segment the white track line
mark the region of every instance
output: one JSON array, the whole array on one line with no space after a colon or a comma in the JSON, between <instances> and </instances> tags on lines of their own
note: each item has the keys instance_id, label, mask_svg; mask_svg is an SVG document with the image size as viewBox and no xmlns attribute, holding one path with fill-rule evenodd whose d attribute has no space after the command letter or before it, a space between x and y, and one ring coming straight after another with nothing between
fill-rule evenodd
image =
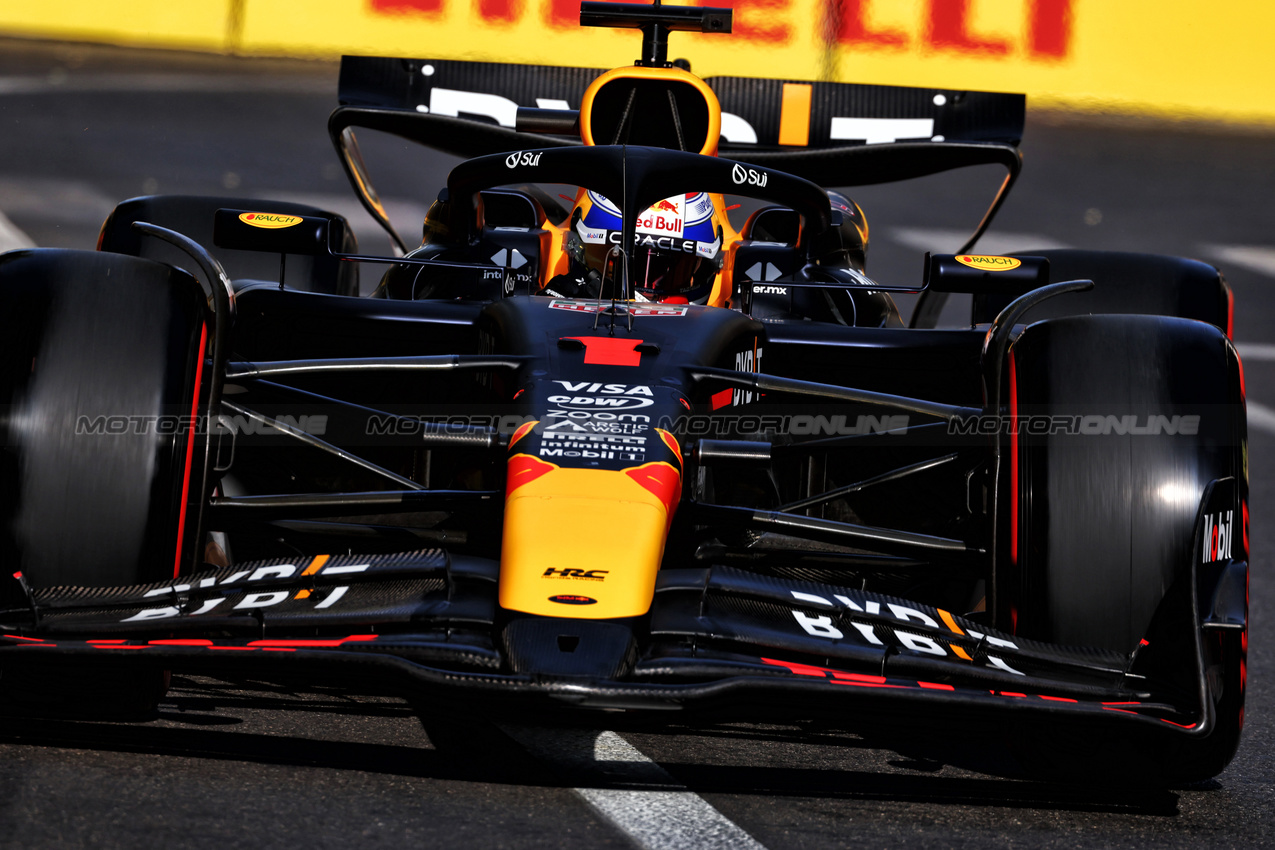
<instances>
[{"instance_id":1,"label":"white track line","mask_svg":"<svg viewBox=\"0 0 1275 850\"><path fill-rule=\"evenodd\" d=\"M13 224L4 214L0 212L0 252L35 247L35 243L22 231Z\"/></svg>"},{"instance_id":2,"label":"white track line","mask_svg":"<svg viewBox=\"0 0 1275 850\"><path fill-rule=\"evenodd\" d=\"M1236 343L1237 350L1242 360L1263 362L1270 361L1275 361L1275 344L1263 343Z\"/></svg>"},{"instance_id":3,"label":"white track line","mask_svg":"<svg viewBox=\"0 0 1275 850\"><path fill-rule=\"evenodd\" d=\"M1235 266L1266 275L1275 277L1275 247L1261 246L1208 244L1199 246L1205 254L1218 261L1224 266Z\"/></svg>"},{"instance_id":4,"label":"white track line","mask_svg":"<svg viewBox=\"0 0 1275 850\"><path fill-rule=\"evenodd\" d=\"M1247 421L1250 428L1254 428L1269 433L1275 434L1275 409L1254 401L1246 398ZM1253 362L1268 362L1275 361L1275 344L1259 343L1237 343L1236 347L1242 360Z\"/></svg>"},{"instance_id":5,"label":"white track line","mask_svg":"<svg viewBox=\"0 0 1275 850\"><path fill-rule=\"evenodd\" d=\"M500 725L501 729L531 753L580 785L572 789L603 817L644 850L765 850L764 846L698 796L676 781L662 768L614 732Z\"/></svg>"},{"instance_id":6,"label":"white track line","mask_svg":"<svg viewBox=\"0 0 1275 850\"><path fill-rule=\"evenodd\" d=\"M8 173L0 176L0 208L8 214L50 223L99 226L115 206L115 200L103 193L87 182L81 181L20 176Z\"/></svg>"},{"instance_id":7,"label":"white track line","mask_svg":"<svg viewBox=\"0 0 1275 850\"><path fill-rule=\"evenodd\" d=\"M1247 421L1250 428L1255 428L1275 435L1275 410L1262 404L1253 401L1250 399L1246 401Z\"/></svg>"},{"instance_id":8,"label":"white track line","mask_svg":"<svg viewBox=\"0 0 1275 850\"><path fill-rule=\"evenodd\" d=\"M887 235L891 240L915 250L937 252L955 252L968 238L973 231L901 227L888 230ZM1063 248L1070 247L1044 235L1028 233L1004 232L993 230L985 234L974 247L977 252L996 255L1028 250Z\"/></svg>"}]
</instances>

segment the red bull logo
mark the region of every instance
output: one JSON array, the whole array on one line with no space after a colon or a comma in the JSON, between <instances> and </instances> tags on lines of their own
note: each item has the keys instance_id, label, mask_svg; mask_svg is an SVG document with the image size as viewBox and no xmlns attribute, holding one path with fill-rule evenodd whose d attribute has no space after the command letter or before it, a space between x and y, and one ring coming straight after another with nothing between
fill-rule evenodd
<instances>
[{"instance_id":1,"label":"red bull logo","mask_svg":"<svg viewBox=\"0 0 1275 850\"><path fill-rule=\"evenodd\" d=\"M684 207L685 201L680 195L658 201L638 217L636 224L637 233L647 235L682 237L685 227Z\"/></svg>"}]
</instances>

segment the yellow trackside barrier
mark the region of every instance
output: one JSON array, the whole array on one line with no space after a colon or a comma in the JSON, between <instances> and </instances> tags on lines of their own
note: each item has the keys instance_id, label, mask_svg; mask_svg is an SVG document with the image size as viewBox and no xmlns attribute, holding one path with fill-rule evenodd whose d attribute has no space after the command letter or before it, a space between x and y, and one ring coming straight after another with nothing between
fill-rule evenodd
<instances>
[{"instance_id":1,"label":"yellow trackside barrier","mask_svg":"<svg viewBox=\"0 0 1275 850\"><path fill-rule=\"evenodd\" d=\"M413 57L575 65L604 68L631 63L640 53L641 34L637 31L582 28L578 26L579 0L322 0L314 5L330 10L327 17L297 21L291 0L249 0L243 28L243 51L253 53L306 52L320 56L352 52ZM819 32L807 24L823 0L781 0L769 6L739 4L734 36L674 34L669 56L685 56L693 60L693 70L702 77L712 73L757 74L760 67L764 75L810 77L820 73ZM773 30L784 38L769 37Z\"/></svg>"},{"instance_id":2,"label":"yellow trackside barrier","mask_svg":"<svg viewBox=\"0 0 1275 850\"><path fill-rule=\"evenodd\" d=\"M98 0L3 0L0 4L0 35L66 39L126 45L216 51L225 49L229 27L233 26L235 8L242 0L128 0L122 3L102 2Z\"/></svg>"},{"instance_id":3,"label":"yellow trackside barrier","mask_svg":"<svg viewBox=\"0 0 1275 850\"><path fill-rule=\"evenodd\" d=\"M1206 3L1201 0L705 0L705 5L735 7L734 36L672 35L669 55L690 57L696 74L782 77L1027 92L1033 105L1275 124L1275 52L1268 43L1275 26L1275 1L1251 0ZM639 34L576 27L579 0L131 0L123 5L90 0L42 0L0 4L0 34L157 45L252 54L330 57L348 53L598 66L625 64L638 54Z\"/></svg>"}]
</instances>

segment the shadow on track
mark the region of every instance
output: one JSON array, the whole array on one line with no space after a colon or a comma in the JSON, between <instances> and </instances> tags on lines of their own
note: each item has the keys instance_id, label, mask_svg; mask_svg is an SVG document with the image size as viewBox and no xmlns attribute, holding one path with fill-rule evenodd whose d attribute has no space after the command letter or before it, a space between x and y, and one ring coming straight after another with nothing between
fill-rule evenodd
<instances>
[{"instance_id":1,"label":"shadow on track","mask_svg":"<svg viewBox=\"0 0 1275 850\"><path fill-rule=\"evenodd\" d=\"M1131 814L1164 817L1177 817L1179 794L1165 790L1100 788L991 778L948 777L806 768L781 768L732 765L728 767L662 762L662 766L694 792L701 794L745 794L775 797L805 797L823 799L863 800L1054 811Z\"/></svg>"},{"instance_id":2,"label":"shadow on track","mask_svg":"<svg viewBox=\"0 0 1275 850\"><path fill-rule=\"evenodd\" d=\"M1179 794L1167 790L1029 781L988 776L940 776L944 763L896 758L885 763L906 772L810 767L697 763L685 760L696 748L695 739L740 741L821 748L825 762L828 749L873 750L873 742L829 730L728 726L713 728L644 728L631 738L641 748L648 735L653 751L666 748L657 741L676 736L677 761L659 760L665 780L648 782L631 772L608 778L607 761L597 762L598 769L582 772L539 761L495 725L474 714L449 715L445 724L425 722L433 744L426 747L412 707L396 699L353 699L338 692L299 692L258 683L202 681L195 690L180 689L165 700L155 722L138 724L11 717L0 728L0 744L153 754L177 757L350 770L403 777L546 787L580 787L667 791L668 774L695 794L871 801L989 808L1174 817L1179 815ZM369 731L386 738L413 737L420 745L307 737L305 721L297 722L297 735L246 731L259 718L279 716L279 712L345 716L353 726L342 728L357 737ZM563 729L563 742L578 737Z\"/></svg>"},{"instance_id":3,"label":"shadow on track","mask_svg":"<svg viewBox=\"0 0 1275 850\"><path fill-rule=\"evenodd\" d=\"M146 724L130 724L6 717L0 744L142 754L357 771L411 778L489 782L504 784L557 787L561 786L526 754L511 753L511 757L479 765L465 764L427 747L347 741L337 741L273 734L261 734L211 728L214 723L226 723L227 718L212 719L216 715L198 715L177 719L181 722L198 724L200 728L172 728ZM168 720L169 715L161 713L160 720Z\"/></svg>"}]
</instances>

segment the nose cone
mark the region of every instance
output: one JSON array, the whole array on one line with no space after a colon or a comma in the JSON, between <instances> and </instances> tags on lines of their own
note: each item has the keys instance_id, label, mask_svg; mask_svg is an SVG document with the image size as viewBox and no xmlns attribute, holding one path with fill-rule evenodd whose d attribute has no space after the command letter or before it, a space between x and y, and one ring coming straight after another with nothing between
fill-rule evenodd
<instances>
[{"instance_id":1,"label":"nose cone","mask_svg":"<svg viewBox=\"0 0 1275 850\"><path fill-rule=\"evenodd\" d=\"M671 518L681 493L681 474L673 465L661 462L620 470L562 468L527 455L510 457L502 551L499 599L503 608L536 615L591 619L636 617L648 612Z\"/></svg>"}]
</instances>

